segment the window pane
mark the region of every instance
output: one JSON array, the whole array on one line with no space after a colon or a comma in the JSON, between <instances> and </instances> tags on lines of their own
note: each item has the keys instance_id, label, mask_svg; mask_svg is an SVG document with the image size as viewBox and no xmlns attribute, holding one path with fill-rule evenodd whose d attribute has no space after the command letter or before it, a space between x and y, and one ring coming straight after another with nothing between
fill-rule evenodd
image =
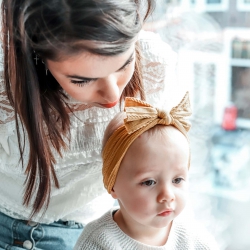
<instances>
[{"instance_id":1,"label":"window pane","mask_svg":"<svg viewBox=\"0 0 250 250\"><path fill-rule=\"evenodd\" d=\"M238 117L241 118L250 119L250 72L250 68L244 67L232 67L232 99L238 109Z\"/></svg>"},{"instance_id":2,"label":"window pane","mask_svg":"<svg viewBox=\"0 0 250 250\"><path fill-rule=\"evenodd\" d=\"M207 2L206 0L207 4L218 4L222 3L222 0L207 0Z\"/></svg>"}]
</instances>

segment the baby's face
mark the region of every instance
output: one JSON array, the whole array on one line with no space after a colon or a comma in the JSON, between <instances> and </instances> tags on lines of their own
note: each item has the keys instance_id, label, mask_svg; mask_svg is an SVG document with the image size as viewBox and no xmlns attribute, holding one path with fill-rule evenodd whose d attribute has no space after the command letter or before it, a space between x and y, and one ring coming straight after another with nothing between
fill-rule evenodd
<instances>
[{"instance_id":1,"label":"baby's face","mask_svg":"<svg viewBox=\"0 0 250 250\"><path fill-rule=\"evenodd\" d=\"M185 206L187 195L188 170L189 158L189 145L186 138L175 128L170 126L166 127L162 127L160 131L148 132L145 133L135 140L127 152L121 164L112 193L113 197L119 200L122 214L125 220L129 221L138 225L160 228L165 227L177 216L178 216Z\"/></svg>"}]
</instances>

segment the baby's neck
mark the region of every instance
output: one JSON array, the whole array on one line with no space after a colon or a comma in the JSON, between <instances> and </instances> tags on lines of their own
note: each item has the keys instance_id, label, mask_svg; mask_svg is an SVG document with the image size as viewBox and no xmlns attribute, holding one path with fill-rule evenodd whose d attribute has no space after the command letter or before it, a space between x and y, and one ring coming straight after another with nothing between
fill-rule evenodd
<instances>
[{"instance_id":1,"label":"baby's neck","mask_svg":"<svg viewBox=\"0 0 250 250\"><path fill-rule=\"evenodd\" d=\"M144 244L150 245L153 246L162 246L166 244L169 234L171 229L172 223L171 223L167 226L163 228L159 228L149 227L136 223L138 224L136 224L129 220L125 219L121 212L121 210L120 210L116 212L114 216L114 220L123 232L132 238Z\"/></svg>"}]
</instances>

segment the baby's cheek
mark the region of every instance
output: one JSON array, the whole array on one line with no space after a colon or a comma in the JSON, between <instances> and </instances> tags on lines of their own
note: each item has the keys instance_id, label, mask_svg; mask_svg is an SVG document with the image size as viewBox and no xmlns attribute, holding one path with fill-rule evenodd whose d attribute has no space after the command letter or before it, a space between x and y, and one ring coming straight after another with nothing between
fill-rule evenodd
<instances>
[{"instance_id":1,"label":"baby's cheek","mask_svg":"<svg viewBox=\"0 0 250 250\"><path fill-rule=\"evenodd\" d=\"M149 213L150 204L151 202L152 205L152 201L150 202L151 201L146 197L137 197L134 199L133 200L131 204L131 211L132 209L134 213L139 215L139 217L144 215L148 215L146 214Z\"/></svg>"},{"instance_id":2,"label":"baby's cheek","mask_svg":"<svg viewBox=\"0 0 250 250\"><path fill-rule=\"evenodd\" d=\"M188 192L181 192L183 193L179 194L178 201L178 207L179 213L184 209L187 203L188 197Z\"/></svg>"}]
</instances>

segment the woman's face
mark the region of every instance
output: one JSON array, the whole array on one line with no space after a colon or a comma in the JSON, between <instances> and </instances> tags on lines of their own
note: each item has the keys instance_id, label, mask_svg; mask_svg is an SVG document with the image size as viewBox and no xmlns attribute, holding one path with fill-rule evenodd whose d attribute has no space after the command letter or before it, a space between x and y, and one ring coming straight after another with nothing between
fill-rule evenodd
<instances>
[{"instance_id":1,"label":"woman's face","mask_svg":"<svg viewBox=\"0 0 250 250\"><path fill-rule=\"evenodd\" d=\"M82 52L76 55L60 61L47 60L46 62L48 69L61 86L70 96L79 101L86 104L104 108L110 108L114 106L118 103L124 89L130 80L134 72L135 62L135 42L130 48L130 49L123 53L116 56L101 56L89 53L90 52Z\"/></svg>"}]
</instances>

